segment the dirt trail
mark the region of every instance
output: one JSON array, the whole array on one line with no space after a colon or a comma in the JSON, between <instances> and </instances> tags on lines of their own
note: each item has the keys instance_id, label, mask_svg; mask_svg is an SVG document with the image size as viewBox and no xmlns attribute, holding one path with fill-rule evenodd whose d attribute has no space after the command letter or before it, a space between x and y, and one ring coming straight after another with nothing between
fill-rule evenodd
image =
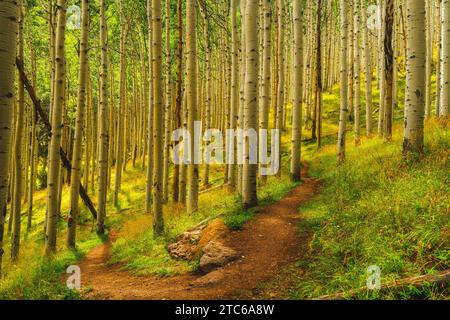
<instances>
[{"instance_id":1,"label":"dirt trail","mask_svg":"<svg viewBox=\"0 0 450 320\"><path fill-rule=\"evenodd\" d=\"M297 224L301 217L298 208L317 194L320 182L307 176L307 166L303 171L304 183L295 189L286 197L277 203L261 208L260 214L254 219L247 223L243 230L230 233L221 241L226 245L236 250L242 255L241 259L205 276L191 274L165 278L160 278L153 276L134 276L125 271L121 271L119 266L111 266L107 265L111 244L107 243L92 250L81 263L82 279L83 288L89 288L88 299L140 300L165 299L184 299L188 300L203 299L234 299L240 296L258 298L257 286L272 279L290 264L301 259L309 240L309 235L305 234L301 235L297 232Z\"/></svg>"}]
</instances>

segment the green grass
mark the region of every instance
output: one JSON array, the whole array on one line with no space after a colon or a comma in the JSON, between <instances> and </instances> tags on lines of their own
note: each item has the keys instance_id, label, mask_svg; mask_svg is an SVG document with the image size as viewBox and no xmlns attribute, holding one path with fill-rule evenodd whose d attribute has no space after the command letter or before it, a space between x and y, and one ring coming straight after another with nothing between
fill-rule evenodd
<instances>
[{"instance_id":1,"label":"green grass","mask_svg":"<svg viewBox=\"0 0 450 320\"><path fill-rule=\"evenodd\" d=\"M367 279L366 269L373 264L382 269L382 284L388 284L394 280L426 274L431 274L450 268L450 199L449 159L450 142L447 131L434 122L426 122L426 153L420 161L406 160L401 156L401 127L397 126L393 143L384 143L380 138L364 139L362 146L356 148L349 141L346 164L337 166L334 143L317 154L310 155L311 167L310 174L323 180L325 187L317 198L301 209L304 219L299 226L299 232L313 232L313 237L306 260L298 266L305 269L306 273L291 292L291 298L313 298L323 295L364 287ZM381 295L364 292L359 298L410 298L417 297L433 299L448 297L448 292L440 292L429 285L419 292L410 288Z\"/></svg>"},{"instance_id":2,"label":"green grass","mask_svg":"<svg viewBox=\"0 0 450 320\"><path fill-rule=\"evenodd\" d=\"M76 264L92 248L100 244L99 238L92 236L91 239L85 241L79 246L77 251L71 251L67 250L62 252L52 259L47 259L42 256L40 250L33 253L29 253L24 256L14 270L10 271L0 282L0 300L14 300L18 299L29 300L76 300L81 299L80 292L68 289L64 282L64 275L68 266Z\"/></svg>"}]
</instances>

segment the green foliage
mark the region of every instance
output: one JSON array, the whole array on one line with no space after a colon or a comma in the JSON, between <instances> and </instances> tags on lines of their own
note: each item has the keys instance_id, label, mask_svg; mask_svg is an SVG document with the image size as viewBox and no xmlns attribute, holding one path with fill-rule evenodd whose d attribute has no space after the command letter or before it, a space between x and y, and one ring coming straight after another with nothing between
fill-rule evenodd
<instances>
[{"instance_id":1,"label":"green foliage","mask_svg":"<svg viewBox=\"0 0 450 320\"><path fill-rule=\"evenodd\" d=\"M64 275L68 266L76 264L81 259L82 259L87 251L99 244L99 240L94 237L80 245L77 251L64 251L52 259L48 259L41 256L40 252L35 253L35 255L23 255L19 266L5 276L0 283L0 300L77 300L81 299L80 293L76 291L68 289L64 281Z\"/></svg>"},{"instance_id":2,"label":"green foliage","mask_svg":"<svg viewBox=\"0 0 450 320\"><path fill-rule=\"evenodd\" d=\"M361 287L366 284L367 276L366 271L369 266L376 265L380 267L382 272L382 283L386 284L398 279L425 274L432 274L450 267L449 258L450 204L448 196L450 192L448 169L449 143L447 133L434 122L428 122L426 126L427 152L419 161L407 161L401 157L401 127L397 128L393 143L384 143L379 139L366 140L361 147L349 147L346 164L338 166L336 162L335 148L330 146L312 158L311 174L323 180L325 184L322 194L308 205L301 209L305 219L300 225L300 232L314 231L306 269L306 275L298 284L292 295L297 298L310 298ZM391 292L380 298L405 298L416 296L432 299L443 297L432 287L425 287L420 293L405 289L400 292ZM367 295L363 298L379 298L379 296Z\"/></svg>"},{"instance_id":3,"label":"green foliage","mask_svg":"<svg viewBox=\"0 0 450 320\"><path fill-rule=\"evenodd\" d=\"M173 260L165 248L166 245L164 240L162 239L155 240L151 231L148 231L131 240L126 238L122 238L115 242L112 252L112 258L109 262L113 264L127 261L124 265L124 269L132 271L135 275L142 275L153 274L161 276L175 275L176 274L185 273L193 269L193 266L186 262Z\"/></svg>"},{"instance_id":4,"label":"green foliage","mask_svg":"<svg viewBox=\"0 0 450 320\"><path fill-rule=\"evenodd\" d=\"M247 211L240 211L233 214L226 216L224 221L227 226L232 230L241 230L248 221L254 218L254 213Z\"/></svg>"}]
</instances>

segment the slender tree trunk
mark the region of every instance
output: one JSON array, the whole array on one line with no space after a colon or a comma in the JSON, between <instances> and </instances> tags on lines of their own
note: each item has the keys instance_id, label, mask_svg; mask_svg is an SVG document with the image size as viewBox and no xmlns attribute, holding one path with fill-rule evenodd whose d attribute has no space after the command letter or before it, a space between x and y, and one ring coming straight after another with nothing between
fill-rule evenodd
<instances>
[{"instance_id":1,"label":"slender tree trunk","mask_svg":"<svg viewBox=\"0 0 450 320\"><path fill-rule=\"evenodd\" d=\"M21 224L22 194L23 181L22 174L23 169L22 148L24 125L25 107L24 84L21 78L19 76L18 89L18 100L15 123L16 123L14 141L14 158L13 163L14 185L13 202L11 205L13 222L12 226L11 245L11 258L13 262L17 261L19 257L20 242ZM24 61L24 41L23 36L24 22L23 1L19 0L19 39L18 58L22 65Z\"/></svg>"},{"instance_id":2,"label":"slender tree trunk","mask_svg":"<svg viewBox=\"0 0 450 320\"><path fill-rule=\"evenodd\" d=\"M2 116L0 118L0 277L2 274L2 260L4 252L3 246L4 236L4 227L7 211L8 189L9 172L10 168L11 142L11 133L14 99L15 59L16 53L19 13L17 1L0 1L0 27L2 31L0 34L0 47L3 48L0 52L0 71L2 75L0 78L0 108Z\"/></svg>"},{"instance_id":3,"label":"slender tree trunk","mask_svg":"<svg viewBox=\"0 0 450 320\"><path fill-rule=\"evenodd\" d=\"M353 37L354 55L354 83L355 87L354 100L354 126L355 142L356 146L360 145L361 141L361 136L360 113L361 108L360 93L361 88L360 83L361 68L360 65L360 45L359 16L360 12L359 7L359 0L354 0L353 7L354 25L353 29L354 33ZM362 27L365 28L365 26Z\"/></svg>"},{"instance_id":4,"label":"slender tree trunk","mask_svg":"<svg viewBox=\"0 0 450 320\"><path fill-rule=\"evenodd\" d=\"M203 117L202 117L205 121L205 129L207 130L211 129L211 49L209 29L209 20L208 11L206 7L202 9L204 20L204 27L205 53L205 76L206 80L205 97L205 107L204 105L205 112ZM209 186L210 182L209 183L210 167L208 161L206 161L204 169L204 179L203 183L207 188ZM226 175L228 175L228 171L226 169Z\"/></svg>"},{"instance_id":5,"label":"slender tree trunk","mask_svg":"<svg viewBox=\"0 0 450 320\"><path fill-rule=\"evenodd\" d=\"M171 135L171 119L172 115L171 94L171 59L170 32L170 0L166 0L166 20L165 25L166 39L166 72L165 95L165 101L164 124L165 131L164 132L164 152L163 175L163 200L165 204L168 201L169 193L169 179L170 157Z\"/></svg>"},{"instance_id":6,"label":"slender tree trunk","mask_svg":"<svg viewBox=\"0 0 450 320\"><path fill-rule=\"evenodd\" d=\"M302 0L294 0L293 5L294 42L294 85L293 108L292 131L292 147L291 170L291 177L293 181L300 181L301 177L301 149L302 129L303 121L302 117L303 111L302 101L303 83L302 75L303 67L303 30L302 7Z\"/></svg>"},{"instance_id":7,"label":"slender tree trunk","mask_svg":"<svg viewBox=\"0 0 450 320\"><path fill-rule=\"evenodd\" d=\"M240 61L241 65L240 76L240 99L238 115L238 129L244 130L244 101L245 69L244 65L245 65L246 40L244 31L245 27L245 20L246 0L241 0L240 4L241 24L241 50ZM238 188L237 187L238 193L242 195L243 179L243 153L244 149L243 138L238 139L237 147L238 169L238 176L237 180Z\"/></svg>"},{"instance_id":8,"label":"slender tree trunk","mask_svg":"<svg viewBox=\"0 0 450 320\"><path fill-rule=\"evenodd\" d=\"M437 18L436 30L437 36L436 46L437 50L436 81L436 103L435 107L436 111L436 116L440 117L441 97L441 76L442 70L441 66L442 56L442 17L442 6L443 0L438 0L436 4Z\"/></svg>"},{"instance_id":9,"label":"slender tree trunk","mask_svg":"<svg viewBox=\"0 0 450 320\"><path fill-rule=\"evenodd\" d=\"M385 9L386 9L385 14L384 54L384 65L385 71L384 75L385 83L385 118L384 122L385 126L384 131L384 137L385 141L390 141L392 138L392 130L393 108L393 91L394 59L393 40L394 32L394 0L386 0Z\"/></svg>"},{"instance_id":10,"label":"slender tree trunk","mask_svg":"<svg viewBox=\"0 0 450 320\"><path fill-rule=\"evenodd\" d=\"M238 45L238 35L237 12L238 0L231 0L231 16L232 58L231 88L230 111L230 129L237 130L237 123L239 119L238 111L239 97L239 67L238 62L239 58ZM237 168L236 161L237 160L236 153L235 143L233 141L233 159L230 159L232 163L229 167L228 178L228 182L230 189L232 192L236 191Z\"/></svg>"},{"instance_id":11,"label":"slender tree trunk","mask_svg":"<svg viewBox=\"0 0 450 320\"><path fill-rule=\"evenodd\" d=\"M425 89L425 80L424 80L426 56L425 39L425 0L406 0L407 32L407 49L406 94L405 117L405 127L403 147L403 151L405 155L412 153L415 154L422 153L424 146L424 134L423 134L425 103L424 99Z\"/></svg>"},{"instance_id":12,"label":"slender tree trunk","mask_svg":"<svg viewBox=\"0 0 450 320\"><path fill-rule=\"evenodd\" d=\"M284 53L284 31L283 27L284 23L284 0L277 0L278 10L278 50L277 54L278 58L278 86L276 122L276 128L280 131L278 144L279 142L280 150L278 156L278 163L282 164L281 163L281 156L282 152L281 143L281 139L283 127L283 119L284 99L285 80ZM281 174L281 169L279 172L279 177Z\"/></svg>"},{"instance_id":13,"label":"slender tree trunk","mask_svg":"<svg viewBox=\"0 0 450 320\"><path fill-rule=\"evenodd\" d=\"M66 75L65 66L65 38L66 16L66 0L58 0L57 30L56 33L56 52L55 59L56 63L55 76L55 96L52 113L52 134L49 149L49 162L47 190L47 215L46 242L45 251L47 255L56 254L57 226L58 214L59 214L57 197L58 193L58 182L60 178L60 157L59 153L61 144L62 130L62 112L64 101L64 80Z\"/></svg>"},{"instance_id":14,"label":"slender tree trunk","mask_svg":"<svg viewBox=\"0 0 450 320\"><path fill-rule=\"evenodd\" d=\"M450 114L450 0L442 0L442 39L441 41L442 45L441 74L442 74L440 86L441 88L440 92L441 96L440 101L440 111L439 115L443 117L448 118Z\"/></svg>"},{"instance_id":15,"label":"slender tree trunk","mask_svg":"<svg viewBox=\"0 0 450 320\"><path fill-rule=\"evenodd\" d=\"M372 108L373 104L372 103L373 99L372 94L372 86L373 70L370 51L370 46L368 29L367 24L367 8L365 0L361 0L361 10L363 38L364 56L365 89L366 111L366 132L369 137L373 132Z\"/></svg>"},{"instance_id":16,"label":"slender tree trunk","mask_svg":"<svg viewBox=\"0 0 450 320\"><path fill-rule=\"evenodd\" d=\"M260 142L259 151L262 152L266 150L267 146L262 144L268 142L261 138L264 131L269 129L269 115L271 103L271 53L272 49L271 34L271 28L272 10L270 0L263 0L263 33L260 35L263 39L262 64L262 77L261 75L262 83L262 91L260 103L260 122L259 126L260 130ZM263 184L267 181L267 176L261 174L260 179ZM301 24L301 6L300 8L299 17L300 21L294 21ZM300 57L297 58L303 59L300 46ZM293 136L295 133L298 138L298 132L293 130ZM302 94L302 89L300 86L300 95ZM302 69L300 65L300 73ZM262 153L259 158L262 158ZM300 129L302 125L300 122ZM300 96L300 102L302 97Z\"/></svg>"},{"instance_id":17,"label":"slender tree trunk","mask_svg":"<svg viewBox=\"0 0 450 320\"><path fill-rule=\"evenodd\" d=\"M105 0L101 0L100 7L100 40L102 49L101 52L101 62L100 87L100 108L98 117L99 121L99 151L98 170L99 174L98 181L98 208L97 229L97 233L101 235L104 234L106 212L107 190L108 164L108 146L109 142L108 125L108 35L106 13L106 5Z\"/></svg>"},{"instance_id":18,"label":"slender tree trunk","mask_svg":"<svg viewBox=\"0 0 450 320\"><path fill-rule=\"evenodd\" d=\"M378 71L380 94L379 101L380 99L378 126L378 133L381 137L384 131L385 125L385 78L385 74L384 41L385 28L384 17L386 0L379 0L380 13L379 18L381 24L380 26L378 43L379 41L379 50L378 54L379 58L379 67Z\"/></svg>"},{"instance_id":19,"label":"slender tree trunk","mask_svg":"<svg viewBox=\"0 0 450 320\"><path fill-rule=\"evenodd\" d=\"M126 49L127 28L124 13L123 0L121 0L120 3L121 28L120 43L120 103L118 115L117 142L116 170L115 174L114 203L117 207L119 203L119 195L121 188L122 172L126 158L124 155L126 151L125 140L125 120L127 112L127 93L126 76L127 72Z\"/></svg>"},{"instance_id":20,"label":"slender tree trunk","mask_svg":"<svg viewBox=\"0 0 450 320\"><path fill-rule=\"evenodd\" d=\"M153 99L154 95L153 90L154 86L153 79L153 55L152 51L153 41L152 8L152 0L147 0L147 16L148 20L149 48L149 73L150 77L149 88L149 95L148 118L148 135L147 139L149 154L147 160L146 183L146 212L150 214L152 207L152 197L153 175L153 146L153 121L154 117L153 110L154 110Z\"/></svg>"},{"instance_id":21,"label":"slender tree trunk","mask_svg":"<svg viewBox=\"0 0 450 320\"><path fill-rule=\"evenodd\" d=\"M79 199L80 177L82 161L82 146L84 119L86 104L86 88L88 72L87 64L88 56L88 44L89 22L89 5L88 0L83 0L81 4L82 6L80 47L80 67L79 71L77 111L76 120L75 135L72 158L71 184L70 189L70 212L68 224L67 246L70 248L75 248L76 244L76 229L79 213Z\"/></svg>"},{"instance_id":22,"label":"slender tree trunk","mask_svg":"<svg viewBox=\"0 0 450 320\"><path fill-rule=\"evenodd\" d=\"M425 115L427 119L430 118L431 112L431 82L432 64L433 60L432 53L433 52L432 47L432 21L435 17L432 17L432 0L426 0L426 58L425 89Z\"/></svg>"},{"instance_id":23,"label":"slender tree trunk","mask_svg":"<svg viewBox=\"0 0 450 320\"><path fill-rule=\"evenodd\" d=\"M316 95L317 117L317 142L318 148L321 148L322 142L322 90L323 92L322 83L322 35L321 31L322 9L322 0L318 0L317 5L317 24L316 28L317 40L316 63Z\"/></svg>"},{"instance_id":24,"label":"slender tree trunk","mask_svg":"<svg viewBox=\"0 0 450 320\"><path fill-rule=\"evenodd\" d=\"M34 108L30 108L31 117L30 158L30 176L28 188L28 213L27 230L30 230L32 226L33 209L34 195L36 183L36 169L38 166L38 156L37 133L37 113ZM36 59L36 55L34 47L32 50L32 61L33 79L32 81L33 87L36 87L37 80Z\"/></svg>"},{"instance_id":25,"label":"slender tree trunk","mask_svg":"<svg viewBox=\"0 0 450 320\"><path fill-rule=\"evenodd\" d=\"M182 115L183 91L182 84L183 60L183 32L182 9L182 0L177 0L177 18L178 32L177 55L177 71L176 94L176 100L174 116L175 124L175 129L181 128L182 123L181 119ZM173 191L173 199L174 203L179 202L179 193L180 173L180 169L181 165L174 164Z\"/></svg>"},{"instance_id":26,"label":"slender tree trunk","mask_svg":"<svg viewBox=\"0 0 450 320\"><path fill-rule=\"evenodd\" d=\"M187 85L186 83L187 93L188 127L188 131L191 135L189 151L190 155L190 162L188 166L188 177L187 200L187 209L188 213L192 213L198 210L198 180L199 176L198 167L198 163L196 163L196 147L194 143L194 133L195 129L194 124L197 118L197 48L196 25L196 0L187 0L186 25L187 60L186 73Z\"/></svg>"},{"instance_id":27,"label":"slender tree trunk","mask_svg":"<svg viewBox=\"0 0 450 320\"><path fill-rule=\"evenodd\" d=\"M347 72L347 58L348 54L347 49L347 32L348 28L347 11L347 5L346 0L340 0L341 29L341 53L340 64L341 68L340 85L341 90L340 95L340 120L339 124L338 145L338 160L341 162L345 161L346 151L346 127L348 114L347 97L347 83L348 79Z\"/></svg>"},{"instance_id":28,"label":"slender tree trunk","mask_svg":"<svg viewBox=\"0 0 450 320\"><path fill-rule=\"evenodd\" d=\"M244 91L245 103L244 128L246 133L249 134L251 130L256 130L257 126L258 104L258 64L259 60L258 53L258 0L247 0L245 14L245 29L244 29L246 41L245 78L245 84ZM257 189L257 164L251 162L251 148L256 147L249 144L257 142L251 140L250 135L245 142L245 160L243 170L243 186L242 191L244 208L250 208L254 207L258 204ZM279 0L280 12L282 8L282 0ZM281 130L281 124L278 120L279 128ZM283 115L278 112L280 117Z\"/></svg>"},{"instance_id":29,"label":"slender tree trunk","mask_svg":"<svg viewBox=\"0 0 450 320\"><path fill-rule=\"evenodd\" d=\"M154 169L152 201L153 203L153 228L155 237L161 236L164 230L163 211L163 165L161 156L163 153L163 117L164 113L163 94L162 56L162 37L161 14L161 0L152 0L152 16L153 38L152 52L153 60L153 81L154 99L153 110L154 114L153 141L153 159Z\"/></svg>"}]
</instances>

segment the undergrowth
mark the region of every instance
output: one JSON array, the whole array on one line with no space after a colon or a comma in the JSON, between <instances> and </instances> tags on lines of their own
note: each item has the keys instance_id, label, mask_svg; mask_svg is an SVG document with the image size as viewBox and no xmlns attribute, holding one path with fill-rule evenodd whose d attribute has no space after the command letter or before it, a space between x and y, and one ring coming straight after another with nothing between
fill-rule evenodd
<instances>
[{"instance_id":1,"label":"undergrowth","mask_svg":"<svg viewBox=\"0 0 450 320\"><path fill-rule=\"evenodd\" d=\"M343 292L365 286L368 278L367 267L375 265L381 268L382 284L388 284L395 280L427 274L432 274L450 268L450 193L449 158L450 142L447 130L440 127L437 122L429 121L426 125L426 153L419 159L403 159L401 149L402 127L396 127L394 141L385 144L380 138L365 139L360 147L356 147L349 142L346 163L337 166L334 143L312 156L310 174L324 181L324 188L318 197L300 209L304 218L299 227L299 232L313 231L313 237L307 257L299 266L307 271L291 292L291 298L314 298L322 295ZM381 295L373 292L363 292L359 298L407 299L419 297L429 299L448 298L448 293L431 286L426 286L421 290L406 288Z\"/></svg>"}]
</instances>

